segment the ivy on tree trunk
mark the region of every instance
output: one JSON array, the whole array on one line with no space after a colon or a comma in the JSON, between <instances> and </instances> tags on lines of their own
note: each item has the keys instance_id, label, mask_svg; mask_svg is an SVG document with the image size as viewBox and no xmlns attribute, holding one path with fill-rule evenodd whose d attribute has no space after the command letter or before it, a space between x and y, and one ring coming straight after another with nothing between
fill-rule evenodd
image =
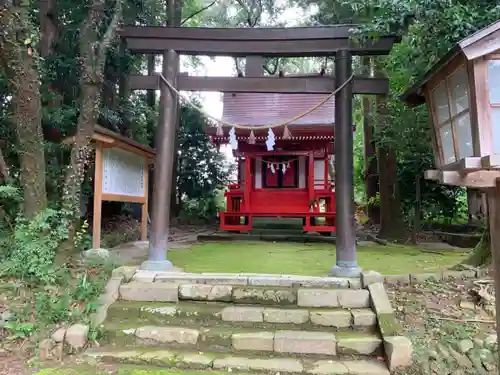
<instances>
[{"instance_id":1,"label":"ivy on tree trunk","mask_svg":"<svg viewBox=\"0 0 500 375\"><path fill-rule=\"evenodd\" d=\"M20 180L24 195L23 206L23 212L27 218L32 218L47 206L45 154L42 127L42 112L39 77L37 67L38 54L33 46L34 42L31 38L35 29L31 24L26 2L22 2L18 5L8 2L2 8L0 14L0 22L3 28L0 40L0 59L8 76L12 94L12 115L16 128L20 166Z\"/></svg>"},{"instance_id":2,"label":"ivy on tree trunk","mask_svg":"<svg viewBox=\"0 0 500 375\"><path fill-rule=\"evenodd\" d=\"M63 208L71 220L78 218L81 190L81 186L85 177L85 171L91 159L92 151L90 142L93 131L99 117L102 85L104 80L104 67L107 51L113 40L122 17L122 0L116 0L114 14L101 40L99 31L105 19L105 0L92 0L89 8L87 17L81 30L80 53L81 75L80 79L81 93L81 106L77 126L77 131L71 154L71 160L66 175L63 193Z\"/></svg>"}]
</instances>

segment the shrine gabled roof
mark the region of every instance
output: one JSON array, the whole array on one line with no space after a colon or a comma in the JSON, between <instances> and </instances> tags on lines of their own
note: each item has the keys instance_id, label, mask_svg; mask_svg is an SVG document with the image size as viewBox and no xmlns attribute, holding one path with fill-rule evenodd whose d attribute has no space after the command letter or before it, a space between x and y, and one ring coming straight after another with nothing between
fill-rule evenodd
<instances>
[{"instance_id":1,"label":"shrine gabled roof","mask_svg":"<svg viewBox=\"0 0 500 375\"><path fill-rule=\"evenodd\" d=\"M463 54L467 60L472 60L493 52L500 48L500 19L498 21L468 36L460 41L445 55L437 62L432 67L426 74L401 96L401 99L411 105L419 105L425 103L422 91L423 87L439 72L453 61L458 55Z\"/></svg>"},{"instance_id":2,"label":"shrine gabled roof","mask_svg":"<svg viewBox=\"0 0 500 375\"><path fill-rule=\"evenodd\" d=\"M222 121L236 124L250 126L262 126L273 125L287 121L309 110L328 97L328 94L290 94L268 93L224 93L223 100L223 110ZM334 97L331 97L321 106L305 116L290 123L290 125L329 125L334 124L335 108Z\"/></svg>"}]
</instances>

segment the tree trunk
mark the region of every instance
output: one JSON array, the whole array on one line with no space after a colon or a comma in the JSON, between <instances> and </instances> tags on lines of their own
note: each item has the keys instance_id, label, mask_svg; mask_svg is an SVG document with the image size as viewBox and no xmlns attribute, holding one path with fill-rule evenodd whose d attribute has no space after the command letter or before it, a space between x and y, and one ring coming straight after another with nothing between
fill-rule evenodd
<instances>
[{"instance_id":1,"label":"tree trunk","mask_svg":"<svg viewBox=\"0 0 500 375\"><path fill-rule=\"evenodd\" d=\"M467 188L468 215L468 220L469 224L473 224L480 225L486 223L486 201L484 193L477 189Z\"/></svg>"},{"instance_id":2,"label":"tree trunk","mask_svg":"<svg viewBox=\"0 0 500 375\"><path fill-rule=\"evenodd\" d=\"M57 36L57 28L56 21L55 8L56 0L40 0L40 28L42 33L41 37L40 46L40 54L44 57L49 56L52 52L52 48Z\"/></svg>"},{"instance_id":3,"label":"tree trunk","mask_svg":"<svg viewBox=\"0 0 500 375\"><path fill-rule=\"evenodd\" d=\"M367 201L367 214L370 224L380 224L380 208L379 203L377 200L377 195L379 192L379 184L378 165L375 141L373 135L374 130L372 122L373 116L373 98L367 95L362 96L363 119L364 141L364 173L365 189ZM372 66L370 57L362 57L363 74L372 76Z\"/></svg>"},{"instance_id":4,"label":"tree trunk","mask_svg":"<svg viewBox=\"0 0 500 375\"><path fill-rule=\"evenodd\" d=\"M380 229L379 236L384 238L397 240L403 238L405 231L405 226L401 216L400 198L398 193L397 172L397 155L391 143L380 141L378 147L378 160L380 165L385 166L379 170L380 204ZM379 126L383 129L385 120L386 108L386 98L382 97L377 97L376 103L377 107Z\"/></svg>"},{"instance_id":5,"label":"tree trunk","mask_svg":"<svg viewBox=\"0 0 500 375\"><path fill-rule=\"evenodd\" d=\"M71 161L67 171L63 196L63 207L71 220L77 219L79 213L81 186L85 176L86 168L91 159L92 153L90 142L94 127L97 123L100 105L100 97L103 81L103 75L106 53L108 48L115 36L116 30L122 15L122 1L117 0L115 12L103 38L99 41L99 31L105 15L105 0L93 0L87 18L83 27L80 43L80 51L82 70L80 81L82 103L77 125L77 132L71 155Z\"/></svg>"},{"instance_id":6,"label":"tree trunk","mask_svg":"<svg viewBox=\"0 0 500 375\"><path fill-rule=\"evenodd\" d=\"M0 40L0 58L5 66L12 92L12 99L13 119L16 126L20 167L20 179L24 194L23 207L24 214L28 218L32 218L47 206L47 201L45 169L45 158L42 125L42 112L39 77L36 65L37 53L28 41L34 31L29 19L28 10L25 5L7 7L0 15L0 22L5 30Z\"/></svg>"}]
</instances>

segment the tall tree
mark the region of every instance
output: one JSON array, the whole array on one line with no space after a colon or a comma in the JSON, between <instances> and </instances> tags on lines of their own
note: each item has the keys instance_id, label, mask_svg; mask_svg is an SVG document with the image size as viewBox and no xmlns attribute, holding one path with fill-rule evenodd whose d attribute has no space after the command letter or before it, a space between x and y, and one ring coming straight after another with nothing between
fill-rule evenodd
<instances>
[{"instance_id":1,"label":"tall tree","mask_svg":"<svg viewBox=\"0 0 500 375\"><path fill-rule=\"evenodd\" d=\"M82 26L80 42L80 67L81 71L80 82L80 112L77 124L77 130L71 154L71 160L66 175L63 197L63 207L71 218L75 218L79 211L81 186L85 176L86 168L91 158L91 151L90 142L94 127L97 123L99 115L101 92L104 79L104 66L106 59L106 54L113 40L122 17L123 5L121 0L116 0L115 7L111 17L106 17L105 0L91 0L88 10L87 18ZM104 25L105 32L100 34Z\"/></svg>"},{"instance_id":2,"label":"tall tree","mask_svg":"<svg viewBox=\"0 0 500 375\"><path fill-rule=\"evenodd\" d=\"M2 24L3 31L0 37L0 60L3 68L9 80L10 91L12 95L11 103L12 107L12 120L16 128L20 169L20 179L24 194L23 211L27 218L31 218L46 207L47 201L45 171L45 161L44 144L42 132L42 113L38 67L38 53L35 47L36 41L32 39L36 32L30 20L29 2L20 2L8 1L3 3L0 13L0 24Z\"/></svg>"},{"instance_id":3,"label":"tall tree","mask_svg":"<svg viewBox=\"0 0 500 375\"><path fill-rule=\"evenodd\" d=\"M379 173L376 142L374 136L373 98L367 95L363 95L362 99L364 146L364 180L367 203L367 215L371 224L380 224L380 203L377 199L379 192ZM362 58L362 68L364 75L373 76L372 58L368 56Z\"/></svg>"}]
</instances>

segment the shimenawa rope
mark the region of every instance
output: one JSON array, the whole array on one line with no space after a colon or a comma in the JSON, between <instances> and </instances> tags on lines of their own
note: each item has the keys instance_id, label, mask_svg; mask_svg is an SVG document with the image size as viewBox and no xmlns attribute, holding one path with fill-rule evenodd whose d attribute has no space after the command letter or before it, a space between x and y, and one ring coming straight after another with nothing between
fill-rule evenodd
<instances>
[{"instance_id":1,"label":"shimenawa rope","mask_svg":"<svg viewBox=\"0 0 500 375\"><path fill-rule=\"evenodd\" d=\"M223 125L240 129L254 130L263 129L270 129L285 126L307 115L315 110L321 106L342 89L353 79L354 75L353 74L330 94L325 98L315 105L306 111L290 119L274 125L256 126L241 125L228 122L216 118L205 111L205 110L194 103L187 97L181 93L159 72L159 76L166 85L174 92L182 98L191 106L207 117L220 124Z\"/></svg>"}]
</instances>

